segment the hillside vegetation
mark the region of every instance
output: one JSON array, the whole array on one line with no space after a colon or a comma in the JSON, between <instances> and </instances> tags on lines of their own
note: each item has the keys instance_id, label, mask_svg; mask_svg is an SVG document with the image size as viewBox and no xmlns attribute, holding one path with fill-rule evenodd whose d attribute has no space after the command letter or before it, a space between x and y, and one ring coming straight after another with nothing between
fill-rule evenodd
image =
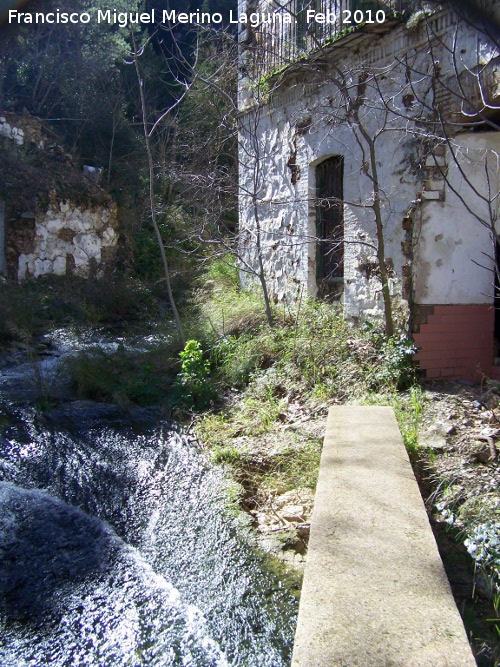
<instances>
[{"instance_id":1,"label":"hillside vegetation","mask_svg":"<svg viewBox=\"0 0 500 667\"><path fill-rule=\"evenodd\" d=\"M184 299L183 319L190 341L183 351L177 341L161 288L130 279L83 280L69 277L0 284L0 343L5 355L23 349L35 362L51 351L53 332L90 330L123 342L111 349L95 343L69 358L67 366L73 397L116 403L124 410L137 405L157 405L197 434L199 445L214 464L223 465L233 482L228 500L254 525L258 545L294 571L301 571L305 561L308 531L328 406L345 402L393 405L408 450L435 524L443 556L458 584L456 595L479 651L483 651L485 665L493 665L499 617L498 575L500 562L498 507L498 466L485 440L477 440L487 427L495 432L500 391L495 382L476 387L456 384L420 386L412 362L415 346L404 337L388 338L372 324L359 328L349 326L334 306L304 298L294 308L282 305L274 309L275 327L269 328L260 294L240 289L233 257L208 263ZM51 395L51 387L40 386L39 410L49 410L59 398Z\"/></svg>"}]
</instances>

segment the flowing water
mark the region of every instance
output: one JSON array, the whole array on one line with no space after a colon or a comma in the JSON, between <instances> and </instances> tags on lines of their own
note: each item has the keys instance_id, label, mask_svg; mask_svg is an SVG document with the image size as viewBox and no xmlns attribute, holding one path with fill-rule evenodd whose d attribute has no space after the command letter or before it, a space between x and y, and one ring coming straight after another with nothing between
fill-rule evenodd
<instances>
[{"instance_id":1,"label":"flowing water","mask_svg":"<svg viewBox=\"0 0 500 667\"><path fill-rule=\"evenodd\" d=\"M0 421L0 505L0 664L5 667L50 666L189 666L282 667L290 664L297 603L254 551L244 527L227 507L225 483L220 469L210 467L189 440L160 419L155 409L138 409L124 418L115 407L68 400L43 416L28 404L8 400L17 372L4 371L0 394L3 404Z\"/></svg>"}]
</instances>

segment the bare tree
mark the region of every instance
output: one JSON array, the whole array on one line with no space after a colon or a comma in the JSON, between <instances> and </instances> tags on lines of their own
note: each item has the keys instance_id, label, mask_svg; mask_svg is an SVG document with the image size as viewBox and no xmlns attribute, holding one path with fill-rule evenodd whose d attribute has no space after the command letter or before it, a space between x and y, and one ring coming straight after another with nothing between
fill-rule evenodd
<instances>
[{"instance_id":1,"label":"bare tree","mask_svg":"<svg viewBox=\"0 0 500 667\"><path fill-rule=\"evenodd\" d=\"M392 299L390 289L390 267L386 253L386 222L384 209L388 210L388 192L390 188L379 173L380 149L388 134L396 130L391 113L381 105L375 103L377 90L374 79L388 76L391 67L377 69L360 59L354 60L340 48L333 54L314 34L307 37L308 46L313 54L307 59L291 60L283 66L283 61L272 55L273 42L268 34L260 38L254 37L251 48L253 62L277 62L282 64L274 76L267 76L267 81L277 90L288 85L290 78L295 86L300 85L300 81L315 81L318 87L325 91L324 101L318 103L310 110L315 119L313 123L330 126L332 137L341 125L349 128L349 136L345 143L345 149L352 153L352 146L347 146L348 142L354 142L358 149L359 172L367 179L370 186L359 201L334 201L330 198L328 205L358 207L372 213L375 232L374 242L357 239L355 244L369 246L375 250L384 309L385 328L387 335L392 336L395 330ZM329 244L331 253L338 245L353 242L343 235L326 238L309 234L306 243ZM292 46L287 49L280 43L281 54L290 53L294 59L298 55ZM291 26L299 23L298 16L293 14ZM255 55L264 48L264 52L259 58ZM250 76L258 76L254 69ZM254 102L259 107L259 99Z\"/></svg>"},{"instance_id":2,"label":"bare tree","mask_svg":"<svg viewBox=\"0 0 500 667\"><path fill-rule=\"evenodd\" d=\"M259 112L245 116L239 114L237 99L237 44L234 36L227 31L213 32L200 27L197 43L198 55L192 60L186 57L175 39L175 31L172 31L173 50L167 55L176 59L177 67L190 82L188 94L181 109L179 119L179 132L176 138L176 155L173 161L173 174L176 187L190 205L193 224L186 230L189 240L211 249L211 255L232 253L236 256L241 271L257 280L262 293L267 321L270 327L274 324L272 307L263 260L265 233L260 223L259 205L263 183L260 165L265 156L256 131ZM242 161L251 160L254 165L251 182L241 189L240 196L250 198L253 215L252 228L237 226L232 212L237 208L238 180L236 161L238 152ZM257 262L249 261L246 250L251 242ZM243 145L238 139L243 131L251 137L250 144Z\"/></svg>"},{"instance_id":3,"label":"bare tree","mask_svg":"<svg viewBox=\"0 0 500 667\"><path fill-rule=\"evenodd\" d=\"M498 26L476 2L468 3L450 0L450 5L459 9L448 31L438 30L428 3L414 3L415 12L408 24L408 48L395 53L395 58L378 64L361 54L357 56L338 45L326 44L312 32L306 35L308 57L301 58L297 48L283 46L286 31L273 41L269 26L248 39L253 69L249 78L260 76L259 64L273 64L276 72L266 77L276 88L303 85L301 81L317 80L318 88L324 91L324 101L310 110L317 123L330 124L332 137L339 134L339 128L347 126L359 150L360 171L370 181L372 192L361 205L373 212L377 261L383 299L386 331L390 336L395 330L386 253L386 238L394 179L379 169L384 146L391 143L413 145L415 201L408 201L408 219L412 218L418 205L417 189L426 189L426 162L433 164L433 174L442 179L470 216L487 229L492 245L490 255L484 257L485 268L495 267L499 194L497 167L500 157L497 147L491 141L483 148L474 148L461 139L463 130L484 127L497 130L500 117L500 98L493 99L491 81L499 61ZM462 48L464 35L471 27L485 38L477 41L476 51ZM412 39L412 31L427 30L427 38ZM413 246L416 240L402 232L402 244ZM282 58L277 58L271 51L278 41ZM294 16L289 33L297 30L298 16ZM359 206L360 202L343 202L350 207ZM293 54L287 63L287 54Z\"/></svg>"},{"instance_id":4,"label":"bare tree","mask_svg":"<svg viewBox=\"0 0 500 667\"><path fill-rule=\"evenodd\" d=\"M151 219L161 256L169 301L172 309L179 337L183 346L185 346L186 341L181 321L175 302L172 290L170 276L170 271L162 237L158 224L157 217L157 205L155 191L155 163L151 143L151 137L158 126L180 101L180 99L175 102L173 106L165 110L151 122L148 121L148 112L144 88L144 80L140 68L139 59L144 49L138 49L135 37L133 30L131 30L131 38L133 46L132 61L135 67L140 94L142 121L149 173L149 198Z\"/></svg>"},{"instance_id":5,"label":"bare tree","mask_svg":"<svg viewBox=\"0 0 500 667\"><path fill-rule=\"evenodd\" d=\"M375 225L376 251L384 308L385 329L386 335L392 336L394 332L393 306L390 292L389 277L385 247L385 223L383 211L383 201L386 197L386 190L379 174L379 146L388 132L394 132L389 114L384 110L375 114L372 106L369 114L365 112L370 108L367 92L377 75L372 69L361 63L353 71L333 64L333 70L328 77L328 83L337 90L336 100L330 107L336 122L347 124L360 150L361 161L360 168L371 183L372 191L363 206L372 210ZM374 114L377 118L375 125L372 121Z\"/></svg>"}]
</instances>

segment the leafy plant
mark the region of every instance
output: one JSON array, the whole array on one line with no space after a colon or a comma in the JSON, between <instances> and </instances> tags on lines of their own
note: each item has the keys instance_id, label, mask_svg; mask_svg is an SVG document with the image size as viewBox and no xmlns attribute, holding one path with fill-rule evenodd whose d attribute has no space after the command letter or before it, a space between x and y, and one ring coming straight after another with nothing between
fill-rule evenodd
<instances>
[{"instance_id":1,"label":"leafy plant","mask_svg":"<svg viewBox=\"0 0 500 667\"><path fill-rule=\"evenodd\" d=\"M208 361L203 358L203 354L200 343L194 340L189 340L179 355L182 361L180 378L183 384L189 384L193 385L199 383L204 383L210 372L210 365Z\"/></svg>"},{"instance_id":2,"label":"leafy plant","mask_svg":"<svg viewBox=\"0 0 500 667\"><path fill-rule=\"evenodd\" d=\"M485 579L489 584L495 618L486 619L488 623L493 623L498 637L500 637L500 523L496 521L488 521L488 522L475 526L473 530L469 531L464 543L469 553L474 560L476 572L481 572Z\"/></svg>"},{"instance_id":3,"label":"leafy plant","mask_svg":"<svg viewBox=\"0 0 500 667\"><path fill-rule=\"evenodd\" d=\"M386 385L401 390L408 388L415 383L416 379L415 369L413 363L413 356L419 351L413 340L409 339L403 334L387 337L372 323L364 322L362 330L374 347L377 354L377 359L380 363L374 364L370 377L371 389L376 390Z\"/></svg>"},{"instance_id":4,"label":"leafy plant","mask_svg":"<svg viewBox=\"0 0 500 667\"><path fill-rule=\"evenodd\" d=\"M484 569L489 568L495 568L497 576L500 569L500 523L496 522L488 522L475 527L469 534L464 543L469 553L475 561L477 565Z\"/></svg>"},{"instance_id":5,"label":"leafy plant","mask_svg":"<svg viewBox=\"0 0 500 667\"><path fill-rule=\"evenodd\" d=\"M181 365L181 371L178 376L181 385L185 391L185 396L192 400L194 407L203 407L206 403L212 393L212 389L208 379L210 374L210 364L208 360L203 357L203 353L200 342L195 340L188 340L184 348L180 353Z\"/></svg>"}]
</instances>

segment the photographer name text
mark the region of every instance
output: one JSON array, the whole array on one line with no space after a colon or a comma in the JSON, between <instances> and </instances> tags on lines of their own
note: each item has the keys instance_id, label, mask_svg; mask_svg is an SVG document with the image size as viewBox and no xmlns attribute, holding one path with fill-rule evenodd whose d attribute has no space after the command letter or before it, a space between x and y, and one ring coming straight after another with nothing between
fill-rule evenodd
<instances>
[{"instance_id":1,"label":"photographer name text","mask_svg":"<svg viewBox=\"0 0 500 667\"><path fill-rule=\"evenodd\" d=\"M124 28L136 25L169 24L174 26L179 24L204 25L216 25L231 24L248 25L255 28L263 24L282 24L303 23L355 25L370 23L383 23L387 19L384 10L345 10L341 13L306 10L298 17L286 12L246 12L240 13L229 10L225 18L221 12L179 12L175 10L165 10L161 11L153 9L147 12L117 12L116 10L108 9L89 12L65 12L58 10L50 12L21 12L17 10L9 10L8 20L10 24L85 24L93 22L115 25Z\"/></svg>"}]
</instances>

